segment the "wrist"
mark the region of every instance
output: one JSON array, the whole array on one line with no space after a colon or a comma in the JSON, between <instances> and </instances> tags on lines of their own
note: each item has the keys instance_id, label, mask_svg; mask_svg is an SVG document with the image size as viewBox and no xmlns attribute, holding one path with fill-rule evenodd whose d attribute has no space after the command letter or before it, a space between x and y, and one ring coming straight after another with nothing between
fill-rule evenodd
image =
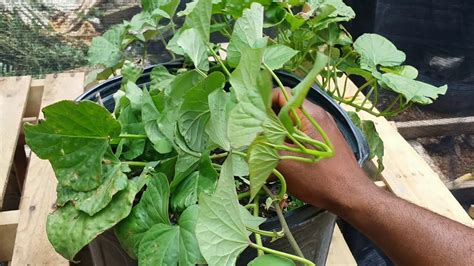
<instances>
[{"instance_id":1,"label":"wrist","mask_svg":"<svg viewBox=\"0 0 474 266\"><path fill-rule=\"evenodd\" d=\"M352 173L350 178L345 178L351 180L340 184L337 193L331 193L331 197L328 198L325 204L324 208L334 213L339 216L344 218L358 212L366 206L372 203L379 193L382 192L366 175L364 171L361 169Z\"/></svg>"}]
</instances>

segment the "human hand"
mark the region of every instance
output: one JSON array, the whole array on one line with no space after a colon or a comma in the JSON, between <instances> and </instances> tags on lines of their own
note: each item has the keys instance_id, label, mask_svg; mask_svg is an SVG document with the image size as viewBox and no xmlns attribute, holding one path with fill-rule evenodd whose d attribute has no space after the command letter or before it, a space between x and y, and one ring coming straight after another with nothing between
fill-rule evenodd
<instances>
[{"instance_id":1,"label":"human hand","mask_svg":"<svg viewBox=\"0 0 474 266\"><path fill-rule=\"evenodd\" d=\"M290 193L300 199L312 205L330 210L343 199L354 192L354 188L358 185L366 185L370 182L363 171L358 164L352 151L341 132L339 130L332 116L320 107L306 100L303 106L311 116L313 116L327 134L333 145L335 150L335 156L331 158L322 160L316 163L307 163L289 160L281 160L277 168L285 177L288 187ZM297 112L301 122L301 130L311 137L322 141L322 138L319 133L312 126L308 119L303 116L301 112ZM278 110L287 102L280 90L274 90L272 97L272 106L274 110ZM297 155L287 152L282 152L282 155Z\"/></svg>"}]
</instances>

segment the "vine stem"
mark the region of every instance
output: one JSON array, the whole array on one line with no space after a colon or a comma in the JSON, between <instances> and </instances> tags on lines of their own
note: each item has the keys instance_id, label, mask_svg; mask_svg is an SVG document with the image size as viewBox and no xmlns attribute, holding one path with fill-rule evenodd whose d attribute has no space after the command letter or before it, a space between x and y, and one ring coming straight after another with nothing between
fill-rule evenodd
<instances>
[{"instance_id":1,"label":"vine stem","mask_svg":"<svg viewBox=\"0 0 474 266\"><path fill-rule=\"evenodd\" d=\"M304 255L301 250L298 244L292 234L289 228L279 204L278 200L277 202L272 203L276 211L279 220L286 237L288 240L291 246L295 252L298 256L304 259ZM276 196L272 193L268 187L264 186L263 187L263 188L272 199L276 199Z\"/></svg>"},{"instance_id":2,"label":"vine stem","mask_svg":"<svg viewBox=\"0 0 474 266\"><path fill-rule=\"evenodd\" d=\"M223 152L225 153L221 153L210 155L209 158L212 159L218 159L223 158L228 156L228 152Z\"/></svg>"},{"instance_id":3,"label":"vine stem","mask_svg":"<svg viewBox=\"0 0 474 266\"><path fill-rule=\"evenodd\" d=\"M288 102L290 98L289 95L281 81L271 68L265 63L263 63L263 65L270 73L273 78L277 83L281 91L284 96L285 100ZM301 120L297 114L295 109L291 109L292 114L296 122L297 127L301 127Z\"/></svg>"},{"instance_id":4,"label":"vine stem","mask_svg":"<svg viewBox=\"0 0 474 266\"><path fill-rule=\"evenodd\" d=\"M251 232L256 234L265 236L275 238L280 238L284 236L285 234L283 230L279 231L267 231L259 229L254 227L246 226L246 229Z\"/></svg>"},{"instance_id":5,"label":"vine stem","mask_svg":"<svg viewBox=\"0 0 474 266\"><path fill-rule=\"evenodd\" d=\"M258 209L259 204L260 196L257 194L254 199L254 203L257 207L253 209L253 216L258 217L259 215L259 207ZM263 242L262 241L260 233L254 232L256 241L259 246L263 246ZM257 252L258 256L263 256L264 254L264 252L263 251L259 249ZM258 227L257 229L259 229ZM250 193L249 194L250 196Z\"/></svg>"},{"instance_id":6,"label":"vine stem","mask_svg":"<svg viewBox=\"0 0 474 266\"><path fill-rule=\"evenodd\" d=\"M290 254L282 252L275 250L262 246L256 244L251 242L249 242L249 246L258 250L262 250L264 252L291 259L305 264L306 265L314 266L316 265L312 262L304 258L300 257Z\"/></svg>"},{"instance_id":7,"label":"vine stem","mask_svg":"<svg viewBox=\"0 0 474 266\"><path fill-rule=\"evenodd\" d=\"M122 134L118 136L118 138L135 139L146 139L147 137L146 135L130 134Z\"/></svg>"},{"instance_id":8,"label":"vine stem","mask_svg":"<svg viewBox=\"0 0 474 266\"><path fill-rule=\"evenodd\" d=\"M225 73L226 73L230 78L231 74L223 62L220 58L215 52L212 48L209 43L207 45L214 58L215 58L222 67Z\"/></svg>"},{"instance_id":9,"label":"vine stem","mask_svg":"<svg viewBox=\"0 0 474 266\"><path fill-rule=\"evenodd\" d=\"M130 166L145 167L146 167L148 163L146 162L130 161L123 161L122 163L128 164Z\"/></svg>"},{"instance_id":10,"label":"vine stem","mask_svg":"<svg viewBox=\"0 0 474 266\"><path fill-rule=\"evenodd\" d=\"M280 191L278 195L278 197L280 200L285 198L286 193L287 189L287 186L286 181L284 177L278 170L274 169L272 171L274 175L278 178L281 185Z\"/></svg>"}]
</instances>

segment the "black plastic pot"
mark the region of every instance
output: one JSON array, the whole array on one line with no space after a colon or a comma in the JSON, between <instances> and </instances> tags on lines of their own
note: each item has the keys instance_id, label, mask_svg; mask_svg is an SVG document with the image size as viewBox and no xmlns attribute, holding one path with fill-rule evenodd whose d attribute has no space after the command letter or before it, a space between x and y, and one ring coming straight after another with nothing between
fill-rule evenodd
<instances>
[{"instance_id":1,"label":"black plastic pot","mask_svg":"<svg viewBox=\"0 0 474 266\"><path fill-rule=\"evenodd\" d=\"M286 213L286 218L291 230L307 258L319 265L325 265L336 219L336 216L324 210L307 205ZM345 111L319 88L314 85L308 96L309 100L323 108L333 116L339 128L353 150L356 157L361 165L367 160L369 153L367 142L361 132L353 124ZM137 262L132 261L120 247L112 233L108 232L95 239L89 247L94 265L133 265ZM105 107L111 112L114 107L113 94L119 89L122 77L120 76L105 81L77 98L76 101L89 100L95 101L99 95ZM264 245L291 253L294 253L285 237L274 242L270 243L269 239L264 239ZM291 74L283 72L276 73L284 85L291 88L297 85L301 79ZM249 248L240 256L237 265L245 265L256 256L255 250ZM149 72L154 68L150 65L136 83L144 89L150 82ZM260 228L267 230L279 230L279 223L276 217L266 221ZM180 61L164 64L169 70L181 67Z\"/></svg>"}]
</instances>

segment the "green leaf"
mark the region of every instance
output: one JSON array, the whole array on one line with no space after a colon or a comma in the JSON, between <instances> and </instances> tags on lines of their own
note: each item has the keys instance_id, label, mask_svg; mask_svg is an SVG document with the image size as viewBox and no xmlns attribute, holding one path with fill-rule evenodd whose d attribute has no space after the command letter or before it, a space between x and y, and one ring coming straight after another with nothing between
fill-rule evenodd
<instances>
[{"instance_id":1,"label":"green leaf","mask_svg":"<svg viewBox=\"0 0 474 266\"><path fill-rule=\"evenodd\" d=\"M244 10L250 7L250 5L254 2L262 4L260 5L268 6L272 4L272 0L260 0L252 1L232 0L226 0L225 3L225 13L230 15L234 17L241 17Z\"/></svg>"},{"instance_id":2,"label":"green leaf","mask_svg":"<svg viewBox=\"0 0 474 266\"><path fill-rule=\"evenodd\" d=\"M241 51L242 47L261 47L262 42L266 42L266 39L262 38L263 34L263 7L257 3L253 3L250 8L243 11L243 16L236 21L229 44L227 51L227 61L230 66L234 67L238 65L241 55Z\"/></svg>"},{"instance_id":3,"label":"green leaf","mask_svg":"<svg viewBox=\"0 0 474 266\"><path fill-rule=\"evenodd\" d=\"M205 147L207 139L205 132L206 126L210 117L210 113L208 99L209 94L215 90L223 88L226 80L224 75L220 72L213 72L205 79L199 83L186 94L180 110L180 116L178 122L179 130L183 136L189 148L197 152L202 151Z\"/></svg>"},{"instance_id":4,"label":"green leaf","mask_svg":"<svg viewBox=\"0 0 474 266\"><path fill-rule=\"evenodd\" d=\"M350 19L354 18L356 14L355 13L352 8L346 5L343 1L344 0L323 0L319 1L321 5L330 5L334 7L336 9L328 16L331 17L335 17L339 16L344 17Z\"/></svg>"},{"instance_id":5,"label":"green leaf","mask_svg":"<svg viewBox=\"0 0 474 266\"><path fill-rule=\"evenodd\" d=\"M133 35L139 40L144 42L149 40L157 34L156 30L158 25L156 19L148 12L140 12L132 17L131 22L125 22L125 24L128 28L128 33ZM151 34L146 34L151 32Z\"/></svg>"},{"instance_id":6,"label":"green leaf","mask_svg":"<svg viewBox=\"0 0 474 266\"><path fill-rule=\"evenodd\" d=\"M270 265L275 266L295 266L296 264L291 260L287 258L282 257L270 254L265 255L257 257L248 264L248 266L266 266Z\"/></svg>"},{"instance_id":7,"label":"green leaf","mask_svg":"<svg viewBox=\"0 0 474 266\"><path fill-rule=\"evenodd\" d=\"M265 49L263 62L267 65L273 70L282 68L284 64L290 60L292 58L299 52L285 45L280 44L276 44L270 46Z\"/></svg>"},{"instance_id":8,"label":"green leaf","mask_svg":"<svg viewBox=\"0 0 474 266\"><path fill-rule=\"evenodd\" d=\"M142 104L142 100L143 92L141 88L137 86L134 82L129 81L128 80L123 87L124 92L125 90L125 96L130 100L130 104L133 110L137 110L137 111L141 110Z\"/></svg>"},{"instance_id":9,"label":"green leaf","mask_svg":"<svg viewBox=\"0 0 474 266\"><path fill-rule=\"evenodd\" d=\"M128 216L132 208L133 201L140 188L135 184L135 181L129 181L126 189L116 194L108 206L93 216L91 216L74 208L73 204L69 203L63 207L60 208L48 216L46 228L49 240L57 252L67 259L72 261L78 252L98 235L111 228L124 218Z\"/></svg>"},{"instance_id":10,"label":"green leaf","mask_svg":"<svg viewBox=\"0 0 474 266\"><path fill-rule=\"evenodd\" d=\"M396 48L394 44L384 37L376 34L362 34L354 43L354 50L361 55L360 62L361 68L372 72L377 70L377 66L379 65L388 67L393 66L397 66L403 63L406 57L404 53Z\"/></svg>"},{"instance_id":11,"label":"green leaf","mask_svg":"<svg viewBox=\"0 0 474 266\"><path fill-rule=\"evenodd\" d=\"M176 43L182 48L184 52L193 62L196 67L207 72L209 69L208 53L207 50L208 50L207 46L200 36L196 29L193 28L183 31Z\"/></svg>"},{"instance_id":12,"label":"green leaf","mask_svg":"<svg viewBox=\"0 0 474 266\"><path fill-rule=\"evenodd\" d=\"M170 86L171 82L174 80L175 76L169 73L165 66L161 66L163 65L159 65L154 67L150 74L151 83L150 87L150 91L156 90L163 91Z\"/></svg>"},{"instance_id":13,"label":"green leaf","mask_svg":"<svg viewBox=\"0 0 474 266\"><path fill-rule=\"evenodd\" d=\"M351 119L358 128L361 129L365 136L369 146L370 151L370 155L369 159L373 159L373 158L377 157L378 164L378 168L380 172L383 170L384 166L383 167L384 145L383 141L380 137L376 129L374 122L370 120L361 120L358 115L354 112L348 112Z\"/></svg>"},{"instance_id":14,"label":"green leaf","mask_svg":"<svg viewBox=\"0 0 474 266\"><path fill-rule=\"evenodd\" d=\"M339 24L334 23L329 25L328 26L328 27L320 31L316 38L318 44L326 44L331 46L342 45L348 45L352 44L352 39L342 30L341 29Z\"/></svg>"},{"instance_id":15,"label":"green leaf","mask_svg":"<svg viewBox=\"0 0 474 266\"><path fill-rule=\"evenodd\" d=\"M381 67L380 69L385 72L387 73L391 73L399 75L405 77L409 79L416 79L418 76L418 71L415 67L408 65L402 65L404 66L386 67Z\"/></svg>"},{"instance_id":16,"label":"green leaf","mask_svg":"<svg viewBox=\"0 0 474 266\"><path fill-rule=\"evenodd\" d=\"M437 99L438 95L444 95L447 90L447 85L436 87L432 85L422 82L410 79L405 77L390 73L382 74L382 82L386 84L389 88L398 93L402 94L405 98L407 102L411 101L416 103L423 104L429 104L433 102L433 100Z\"/></svg>"},{"instance_id":17,"label":"green leaf","mask_svg":"<svg viewBox=\"0 0 474 266\"><path fill-rule=\"evenodd\" d=\"M229 152L230 148L230 142L228 138L227 131L227 126L229 114L229 109L228 107L231 103L231 98L225 91L221 90L216 90L210 94L209 94L208 98L210 114L210 118L205 131L209 135L209 139L223 149Z\"/></svg>"},{"instance_id":18,"label":"green leaf","mask_svg":"<svg viewBox=\"0 0 474 266\"><path fill-rule=\"evenodd\" d=\"M193 7L191 11L187 14L185 22L186 27L190 29L194 29L202 39L202 42L206 43L209 41L210 33L210 24L212 8L212 0L193 0L197 2Z\"/></svg>"},{"instance_id":19,"label":"green leaf","mask_svg":"<svg viewBox=\"0 0 474 266\"><path fill-rule=\"evenodd\" d=\"M231 147L235 149L239 149L243 147L247 147L256 137L259 133L263 131L263 124L267 117L265 112L261 109L255 106L248 98L244 98L243 100L239 102L231 112L229 116L228 131L228 136L231 143Z\"/></svg>"},{"instance_id":20,"label":"green leaf","mask_svg":"<svg viewBox=\"0 0 474 266\"><path fill-rule=\"evenodd\" d=\"M236 176L242 177L250 175L249 174L249 167L247 162L244 158L243 156L235 154L231 154L232 163L233 167L233 175Z\"/></svg>"},{"instance_id":21,"label":"green leaf","mask_svg":"<svg viewBox=\"0 0 474 266\"><path fill-rule=\"evenodd\" d=\"M171 191L174 192L174 191L179 184L181 182L188 176L193 172L195 171L199 164L200 158L186 154L180 154L178 157L175 167L175 175L170 185Z\"/></svg>"},{"instance_id":22,"label":"green leaf","mask_svg":"<svg viewBox=\"0 0 474 266\"><path fill-rule=\"evenodd\" d=\"M155 150L163 154L168 153L172 151L172 144L167 138L161 131L158 124L159 119L162 117L148 91L143 89L143 94L142 103L143 101L142 110L142 117L146 134L149 139L152 143Z\"/></svg>"},{"instance_id":23,"label":"green leaf","mask_svg":"<svg viewBox=\"0 0 474 266\"><path fill-rule=\"evenodd\" d=\"M122 247L126 250L128 254L135 258L137 257L140 242L147 231L155 224L171 224L169 218L168 210L169 206L169 200L170 190L167 177L163 173L158 173L152 175L148 180L146 191L143 193L139 203L133 208L129 216L118 224L115 230L117 236L120 242Z\"/></svg>"},{"instance_id":24,"label":"green leaf","mask_svg":"<svg viewBox=\"0 0 474 266\"><path fill-rule=\"evenodd\" d=\"M59 206L63 206L67 202L71 201L75 208L86 213L91 216L92 216L106 207L111 201L114 195L127 187L128 179L126 175L122 172L121 163L115 158L112 164L104 164L103 170L104 172L104 181L96 190L85 192L77 192L71 189L59 186L57 189Z\"/></svg>"},{"instance_id":25,"label":"green leaf","mask_svg":"<svg viewBox=\"0 0 474 266\"><path fill-rule=\"evenodd\" d=\"M121 51L121 45L125 32L125 28L123 25L119 25L113 27L107 31L101 36L93 38L91 45L88 52L88 60L91 65L102 65L108 68L114 67L120 63L123 58L123 55Z\"/></svg>"},{"instance_id":26,"label":"green leaf","mask_svg":"<svg viewBox=\"0 0 474 266\"><path fill-rule=\"evenodd\" d=\"M270 99L271 90L261 89L260 86L265 85L259 82L260 67L263 54L263 48L254 49L250 48L245 48L241 50L241 59L238 66L231 75L230 82L235 93L238 103L230 112L228 124L228 136L231 143L231 147L237 149L248 146L262 129L262 125L266 118L266 108L264 99ZM268 94L263 96L262 92Z\"/></svg>"},{"instance_id":27,"label":"green leaf","mask_svg":"<svg viewBox=\"0 0 474 266\"><path fill-rule=\"evenodd\" d=\"M171 201L171 205L172 209L178 212L182 211L188 207L197 203L199 195L203 193L210 195L214 192L214 190L218 175L212 165L208 155L202 158L199 167L199 171L194 172L192 173L182 181L179 184L174 191L172 197Z\"/></svg>"},{"instance_id":28,"label":"green leaf","mask_svg":"<svg viewBox=\"0 0 474 266\"><path fill-rule=\"evenodd\" d=\"M54 170L59 183L62 187L69 187L77 191L88 191L97 188L102 182L102 161L109 144L109 139L119 136L121 129L120 125L105 108L89 101L85 101L78 103L71 101L60 101L43 109L45 120L36 125L25 124L25 135L28 146L42 159L48 159Z\"/></svg>"},{"instance_id":29,"label":"green leaf","mask_svg":"<svg viewBox=\"0 0 474 266\"><path fill-rule=\"evenodd\" d=\"M139 265L196 265L201 256L195 232L196 226L196 222L198 215L198 207L195 205L186 209L181 215L178 221L178 225L157 224L150 229L145 235L140 243L139 250Z\"/></svg>"},{"instance_id":30,"label":"green leaf","mask_svg":"<svg viewBox=\"0 0 474 266\"><path fill-rule=\"evenodd\" d=\"M256 228L257 228L263 223L267 220L266 219L261 217L252 215L244 206L240 205L239 204L239 208L240 214L245 225L249 227ZM247 231L248 236L250 236L252 233L253 232Z\"/></svg>"},{"instance_id":31,"label":"green leaf","mask_svg":"<svg viewBox=\"0 0 474 266\"><path fill-rule=\"evenodd\" d=\"M122 68L122 70L123 80L128 81L130 81L134 83L136 82L143 72L143 68L128 60L126 60L123 65Z\"/></svg>"},{"instance_id":32,"label":"green leaf","mask_svg":"<svg viewBox=\"0 0 474 266\"><path fill-rule=\"evenodd\" d=\"M174 14L179 4L179 0L141 0L142 7L144 11L152 12L158 8L166 12L169 16L169 17L173 17Z\"/></svg>"},{"instance_id":33,"label":"green leaf","mask_svg":"<svg viewBox=\"0 0 474 266\"><path fill-rule=\"evenodd\" d=\"M249 241L244 223L240 213L240 209L235 188L234 179L232 173L232 161L228 158L222 166L221 172L217 187L213 197L202 194L199 200L199 211L196 229L196 235L202 255L210 266L234 265L238 256L248 245Z\"/></svg>"},{"instance_id":34,"label":"green leaf","mask_svg":"<svg viewBox=\"0 0 474 266\"><path fill-rule=\"evenodd\" d=\"M264 121L263 126L263 131L266 139L271 143L277 145L283 144L284 141L287 135L287 132L281 122L273 111L269 111L268 113L267 111L267 119Z\"/></svg>"},{"instance_id":35,"label":"green leaf","mask_svg":"<svg viewBox=\"0 0 474 266\"><path fill-rule=\"evenodd\" d=\"M278 164L279 160L279 156L276 150L272 148L265 144L268 140L262 136L258 136L255 140L250 146L248 150L248 155L249 171L251 198L255 196L266 182L266 181Z\"/></svg>"}]
</instances>

